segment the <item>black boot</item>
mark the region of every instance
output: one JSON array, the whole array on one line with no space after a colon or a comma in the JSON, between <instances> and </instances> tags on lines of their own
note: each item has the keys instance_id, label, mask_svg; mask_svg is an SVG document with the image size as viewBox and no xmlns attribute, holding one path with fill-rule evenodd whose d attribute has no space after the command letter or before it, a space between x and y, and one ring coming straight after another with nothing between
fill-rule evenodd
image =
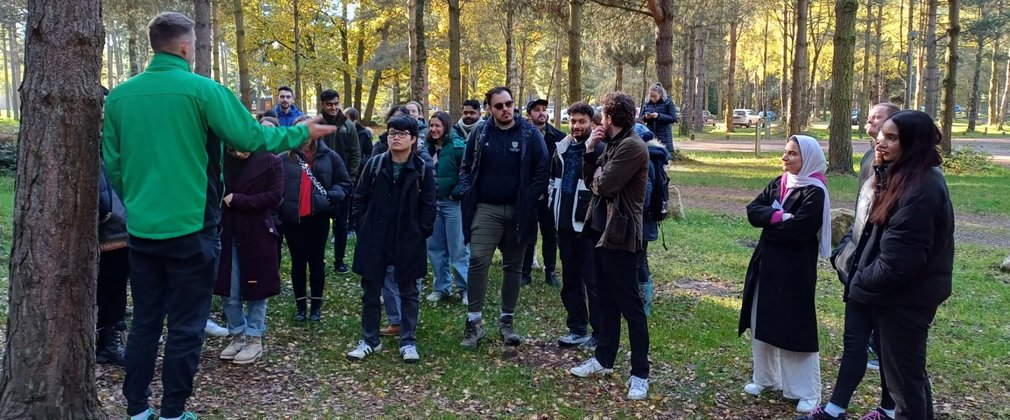
<instances>
[{"instance_id":1,"label":"black boot","mask_svg":"<svg viewBox=\"0 0 1010 420\"><path fill-rule=\"evenodd\" d=\"M321 310L322 298L312 298L311 303L310 320L312 321L321 322Z\"/></svg>"},{"instance_id":2,"label":"black boot","mask_svg":"<svg viewBox=\"0 0 1010 420\"><path fill-rule=\"evenodd\" d=\"M545 269L545 280L547 284L553 287L558 287L559 285L554 269Z\"/></svg>"},{"instance_id":3,"label":"black boot","mask_svg":"<svg viewBox=\"0 0 1010 420\"><path fill-rule=\"evenodd\" d=\"M120 331L113 326L109 326L101 329L98 331L100 347L96 350L96 362L102 364L111 364L121 366L125 366L125 352Z\"/></svg>"},{"instance_id":4,"label":"black boot","mask_svg":"<svg viewBox=\"0 0 1010 420\"><path fill-rule=\"evenodd\" d=\"M305 298L296 299L296 314L294 320L300 322L306 320L306 302Z\"/></svg>"}]
</instances>

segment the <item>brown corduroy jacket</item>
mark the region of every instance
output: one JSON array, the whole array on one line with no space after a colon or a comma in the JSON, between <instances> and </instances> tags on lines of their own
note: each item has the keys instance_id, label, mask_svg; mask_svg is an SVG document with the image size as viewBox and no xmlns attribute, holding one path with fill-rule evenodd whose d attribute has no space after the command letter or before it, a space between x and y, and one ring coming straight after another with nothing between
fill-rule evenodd
<instances>
[{"instance_id":1,"label":"brown corduroy jacket","mask_svg":"<svg viewBox=\"0 0 1010 420\"><path fill-rule=\"evenodd\" d=\"M644 141L629 126L612 139L606 140L607 146L601 157L598 153L586 154L583 163L583 179L593 193L585 226L598 226L598 222L593 223L593 217L597 217L603 213L598 210L599 206L605 206L606 222L600 239L596 246L635 253L642 249L643 226L642 221L649 162L648 150Z\"/></svg>"}]
</instances>

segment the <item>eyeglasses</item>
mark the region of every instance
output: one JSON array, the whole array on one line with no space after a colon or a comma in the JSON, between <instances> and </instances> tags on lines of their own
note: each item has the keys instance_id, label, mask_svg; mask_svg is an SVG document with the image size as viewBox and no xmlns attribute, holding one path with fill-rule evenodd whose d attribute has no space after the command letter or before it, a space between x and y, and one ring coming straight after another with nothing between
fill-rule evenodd
<instances>
[{"instance_id":1,"label":"eyeglasses","mask_svg":"<svg viewBox=\"0 0 1010 420\"><path fill-rule=\"evenodd\" d=\"M390 138L398 138L396 137L405 138L409 138L411 137L411 133L406 131L389 130L386 135Z\"/></svg>"},{"instance_id":2,"label":"eyeglasses","mask_svg":"<svg viewBox=\"0 0 1010 420\"><path fill-rule=\"evenodd\" d=\"M511 109L513 107L514 103L513 101L509 101L502 103L498 103L493 105L494 109L499 110L499 111L504 109L507 108Z\"/></svg>"}]
</instances>

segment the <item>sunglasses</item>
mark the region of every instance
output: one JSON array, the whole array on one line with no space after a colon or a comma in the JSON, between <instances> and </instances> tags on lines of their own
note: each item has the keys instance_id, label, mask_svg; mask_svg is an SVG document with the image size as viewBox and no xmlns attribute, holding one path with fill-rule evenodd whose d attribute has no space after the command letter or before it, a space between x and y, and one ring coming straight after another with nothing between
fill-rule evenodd
<instances>
[{"instance_id":1,"label":"sunglasses","mask_svg":"<svg viewBox=\"0 0 1010 420\"><path fill-rule=\"evenodd\" d=\"M510 109L514 106L514 101L506 101L508 102L493 104L493 108L500 111L506 108Z\"/></svg>"}]
</instances>

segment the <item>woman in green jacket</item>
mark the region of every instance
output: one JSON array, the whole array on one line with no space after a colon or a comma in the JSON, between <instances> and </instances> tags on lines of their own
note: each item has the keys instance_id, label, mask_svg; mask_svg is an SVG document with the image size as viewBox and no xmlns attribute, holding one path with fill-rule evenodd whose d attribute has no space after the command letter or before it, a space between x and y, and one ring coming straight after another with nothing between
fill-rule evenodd
<instances>
[{"instance_id":1,"label":"woman in green jacket","mask_svg":"<svg viewBox=\"0 0 1010 420\"><path fill-rule=\"evenodd\" d=\"M434 162L436 170L436 217L434 231L427 241L427 252L434 270L434 291L427 297L428 301L437 302L452 295L452 284L455 277L456 291L466 305L467 276L469 261L469 249L464 242L460 201L459 172L465 148L465 141L452 128L451 118L447 112L436 112L430 120L426 146Z\"/></svg>"}]
</instances>

